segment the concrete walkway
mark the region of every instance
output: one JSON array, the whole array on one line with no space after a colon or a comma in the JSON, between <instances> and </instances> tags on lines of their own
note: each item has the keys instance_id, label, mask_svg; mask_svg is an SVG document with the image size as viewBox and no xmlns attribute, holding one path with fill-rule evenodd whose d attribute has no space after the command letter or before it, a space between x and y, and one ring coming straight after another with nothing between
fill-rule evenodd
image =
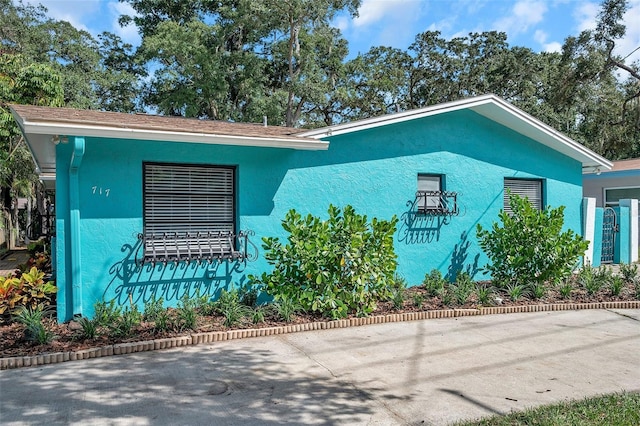
<instances>
[{"instance_id":1,"label":"concrete walkway","mask_svg":"<svg viewBox=\"0 0 640 426\"><path fill-rule=\"evenodd\" d=\"M0 423L4 425L42 424L113 425L230 425L323 424L373 425L416 424L438 425L570 399L623 390L640 391L640 310L583 310L467 317L375 325L308 332L242 340L12 370L0 371Z\"/></svg>"},{"instance_id":2,"label":"concrete walkway","mask_svg":"<svg viewBox=\"0 0 640 426\"><path fill-rule=\"evenodd\" d=\"M16 270L20 264L24 264L28 261L29 257L29 253L25 250L15 250L5 254L0 260L0 276L5 277L10 274Z\"/></svg>"}]
</instances>

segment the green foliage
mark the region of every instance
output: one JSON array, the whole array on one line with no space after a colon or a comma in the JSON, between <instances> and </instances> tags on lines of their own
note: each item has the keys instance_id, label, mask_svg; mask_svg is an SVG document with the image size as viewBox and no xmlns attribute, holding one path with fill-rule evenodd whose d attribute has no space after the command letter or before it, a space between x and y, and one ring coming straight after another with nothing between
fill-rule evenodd
<instances>
[{"instance_id":1,"label":"green foliage","mask_svg":"<svg viewBox=\"0 0 640 426\"><path fill-rule=\"evenodd\" d=\"M53 294L57 293L57 287L50 281L44 282L44 273L33 266L28 272L22 273L19 277L14 275L10 275L6 277L0 277L0 315L18 308L23 307L34 309L41 305L49 305Z\"/></svg>"},{"instance_id":2,"label":"green foliage","mask_svg":"<svg viewBox=\"0 0 640 426\"><path fill-rule=\"evenodd\" d=\"M241 323L243 319L252 313L249 307L241 303L240 296L236 290L229 291L223 290L219 298L216 302L216 311L221 314L224 318L223 324L227 327L232 327Z\"/></svg>"},{"instance_id":3,"label":"green foliage","mask_svg":"<svg viewBox=\"0 0 640 426\"><path fill-rule=\"evenodd\" d=\"M114 323L115 325L121 316L122 308L116 305L114 298L108 302L104 300L97 301L94 305L94 319L98 326L107 327L111 327Z\"/></svg>"},{"instance_id":4,"label":"green foliage","mask_svg":"<svg viewBox=\"0 0 640 426\"><path fill-rule=\"evenodd\" d=\"M573 288L573 286L570 281L567 280L567 281L560 285L558 289L559 294L560 294L563 299L567 299L570 298Z\"/></svg>"},{"instance_id":5,"label":"green foliage","mask_svg":"<svg viewBox=\"0 0 640 426\"><path fill-rule=\"evenodd\" d=\"M130 307L126 307L121 312L116 321L108 326L111 334L118 337L130 337L133 333L135 328L140 325L142 319L142 315L135 304Z\"/></svg>"},{"instance_id":6,"label":"green foliage","mask_svg":"<svg viewBox=\"0 0 640 426\"><path fill-rule=\"evenodd\" d=\"M444 279L440 271L434 268L430 273L426 274L422 284L430 297L435 297L441 295L443 292L447 283L446 279Z\"/></svg>"},{"instance_id":7,"label":"green foliage","mask_svg":"<svg viewBox=\"0 0 640 426\"><path fill-rule=\"evenodd\" d=\"M293 299L284 297L275 302L273 305L280 319L286 322L291 322L295 313L303 309L300 304Z\"/></svg>"},{"instance_id":8,"label":"green foliage","mask_svg":"<svg viewBox=\"0 0 640 426\"><path fill-rule=\"evenodd\" d=\"M263 273L261 277L249 277L253 282L260 285L265 293L280 301L287 299L298 301L303 310L320 313L335 318L343 318L350 312L366 315L374 310L377 302L388 298L395 283L396 257L393 245L393 238L397 221L395 216L389 221L374 219L369 222L366 216L357 214L351 206L344 207L344 212L333 206L329 206L329 219L324 221L311 215L304 217L294 210L288 212L281 226L290 234L285 245L277 238L263 238L265 257L274 268L271 273Z\"/></svg>"},{"instance_id":9,"label":"green foliage","mask_svg":"<svg viewBox=\"0 0 640 426\"><path fill-rule=\"evenodd\" d=\"M633 263L629 264L622 262L619 266L619 270L625 282L630 283L637 277L638 273L638 265Z\"/></svg>"},{"instance_id":10,"label":"green foliage","mask_svg":"<svg viewBox=\"0 0 640 426\"><path fill-rule=\"evenodd\" d=\"M254 287L246 286L239 289L239 294L240 302L244 305L252 308L257 306L258 296L258 289Z\"/></svg>"},{"instance_id":11,"label":"green foliage","mask_svg":"<svg viewBox=\"0 0 640 426\"><path fill-rule=\"evenodd\" d=\"M403 309L405 300L405 289L403 288L394 288L391 292L391 294L390 299L393 305L394 309L399 310Z\"/></svg>"},{"instance_id":12,"label":"green foliage","mask_svg":"<svg viewBox=\"0 0 640 426\"><path fill-rule=\"evenodd\" d=\"M469 299L475 290L475 286L469 274L465 272L462 272L457 275L455 284L450 284L448 290L451 294L452 292L453 302L458 305L463 305L468 302Z\"/></svg>"},{"instance_id":13,"label":"green foliage","mask_svg":"<svg viewBox=\"0 0 640 426\"><path fill-rule=\"evenodd\" d=\"M152 322L157 320L158 317L164 312L166 312L166 308L164 306L164 300L162 297L156 300L155 295L144 304L143 316L143 320Z\"/></svg>"},{"instance_id":14,"label":"green foliage","mask_svg":"<svg viewBox=\"0 0 640 426\"><path fill-rule=\"evenodd\" d=\"M184 295L179 301L176 310L176 314L177 316L175 325L177 329L181 331L186 330L193 330L196 328L198 315L197 310L197 300L186 295Z\"/></svg>"},{"instance_id":15,"label":"green foliage","mask_svg":"<svg viewBox=\"0 0 640 426\"><path fill-rule=\"evenodd\" d=\"M578 273L578 283L586 290L588 295L593 295L597 293L610 282L613 277L611 270L606 265L598 269L587 265Z\"/></svg>"},{"instance_id":16,"label":"green foliage","mask_svg":"<svg viewBox=\"0 0 640 426\"><path fill-rule=\"evenodd\" d=\"M522 285L513 283L513 284L508 285L506 289L507 293L512 301L516 302L526 295L526 290L524 286Z\"/></svg>"},{"instance_id":17,"label":"green foliage","mask_svg":"<svg viewBox=\"0 0 640 426\"><path fill-rule=\"evenodd\" d=\"M50 342L54 338L54 334L44 325L43 320L45 316L50 314L49 310L41 305L33 306L20 306L14 313L14 319L25 327L24 333L27 340L39 344L45 344Z\"/></svg>"},{"instance_id":18,"label":"green foliage","mask_svg":"<svg viewBox=\"0 0 640 426\"><path fill-rule=\"evenodd\" d=\"M93 320L85 317L83 317L78 320L79 325L80 325L82 330L81 334L81 338L86 339L94 339L98 334L98 325L96 320L94 318Z\"/></svg>"},{"instance_id":19,"label":"green foliage","mask_svg":"<svg viewBox=\"0 0 640 426\"><path fill-rule=\"evenodd\" d=\"M527 200L511 193L509 202L513 215L501 210L499 216L502 226L495 222L490 230L485 229L478 223L477 228L477 235L480 247L488 256L490 263L485 267L485 271L491 274L494 281L508 285L515 284L526 286L537 283L542 284L549 281L561 280L569 275L588 246L587 242L571 230L562 231L564 220L564 207L554 208L548 207L541 211L535 210Z\"/></svg>"},{"instance_id":20,"label":"green foliage","mask_svg":"<svg viewBox=\"0 0 640 426\"><path fill-rule=\"evenodd\" d=\"M492 298L494 294L493 288L491 286L476 284L475 291L478 303L483 306L490 306L493 302Z\"/></svg>"},{"instance_id":21,"label":"green foliage","mask_svg":"<svg viewBox=\"0 0 640 426\"><path fill-rule=\"evenodd\" d=\"M265 320L265 307L261 306L257 306L251 310L251 319L254 324L263 323Z\"/></svg>"},{"instance_id":22,"label":"green foliage","mask_svg":"<svg viewBox=\"0 0 640 426\"><path fill-rule=\"evenodd\" d=\"M613 276L610 282L609 283L609 289L612 295L616 297L620 295L621 291L624 286L625 282L624 282L622 277L618 276Z\"/></svg>"},{"instance_id":23,"label":"green foliage","mask_svg":"<svg viewBox=\"0 0 640 426\"><path fill-rule=\"evenodd\" d=\"M425 299L424 295L420 293L415 293L412 298L414 306L419 309L423 306Z\"/></svg>"},{"instance_id":24,"label":"green foliage","mask_svg":"<svg viewBox=\"0 0 640 426\"><path fill-rule=\"evenodd\" d=\"M537 300L542 298L546 295L547 291L547 286L544 284L540 283L536 283L530 286L530 293L533 298Z\"/></svg>"}]
</instances>

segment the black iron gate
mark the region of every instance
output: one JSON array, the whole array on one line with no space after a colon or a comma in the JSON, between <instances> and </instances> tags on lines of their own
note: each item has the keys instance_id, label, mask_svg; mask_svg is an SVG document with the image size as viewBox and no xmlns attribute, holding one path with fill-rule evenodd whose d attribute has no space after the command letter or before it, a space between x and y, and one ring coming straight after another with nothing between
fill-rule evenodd
<instances>
[{"instance_id":1,"label":"black iron gate","mask_svg":"<svg viewBox=\"0 0 640 426\"><path fill-rule=\"evenodd\" d=\"M613 208L609 207L605 207L603 213L602 245L601 260L601 264L610 264L614 262L614 254L616 233L619 231L616 219L616 214Z\"/></svg>"}]
</instances>

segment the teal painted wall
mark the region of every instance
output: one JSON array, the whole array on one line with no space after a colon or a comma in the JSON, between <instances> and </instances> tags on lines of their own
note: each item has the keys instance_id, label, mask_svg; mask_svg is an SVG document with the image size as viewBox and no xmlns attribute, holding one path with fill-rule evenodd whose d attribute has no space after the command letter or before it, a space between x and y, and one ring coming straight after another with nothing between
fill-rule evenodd
<instances>
[{"instance_id":1,"label":"teal painted wall","mask_svg":"<svg viewBox=\"0 0 640 426\"><path fill-rule=\"evenodd\" d=\"M631 264L630 241L630 208L625 206L614 207L617 217L616 219L619 229L616 235L614 254L614 263L618 264L621 263Z\"/></svg>"},{"instance_id":2,"label":"teal painted wall","mask_svg":"<svg viewBox=\"0 0 640 426\"><path fill-rule=\"evenodd\" d=\"M565 205L566 227L581 233L581 164L470 111L459 111L331 138L329 151L313 151L167 143L133 140L111 140L86 138L86 150L79 170L80 238L82 297L82 315L92 316L95 300L116 298L120 304L128 304L130 300L141 305L154 294L172 303L186 292L214 293L230 285L246 283L247 276L270 269L261 252L258 261L243 264L155 266L137 266L134 261L139 244L137 236L142 230L142 165L143 161L225 165L236 165L238 227L255 231L254 243L259 247L262 236L285 236L279 223L290 208L326 217L327 205L353 205L357 212L382 219L398 216L400 220L396 237L398 272L412 285L420 284L425 274L435 267L446 273L466 268L478 279L487 278L478 271L487 261L478 248L475 237L476 225L491 226L503 204L503 181L505 177L543 178L545 203L554 206ZM61 144L57 147L58 171L57 194L58 259L60 319L68 319L73 313L68 306L71 293L68 226L69 186L68 173L72 147ZM417 173L444 174L445 190L458 192L461 215L449 218L417 218L408 211L417 187Z\"/></svg>"}]
</instances>

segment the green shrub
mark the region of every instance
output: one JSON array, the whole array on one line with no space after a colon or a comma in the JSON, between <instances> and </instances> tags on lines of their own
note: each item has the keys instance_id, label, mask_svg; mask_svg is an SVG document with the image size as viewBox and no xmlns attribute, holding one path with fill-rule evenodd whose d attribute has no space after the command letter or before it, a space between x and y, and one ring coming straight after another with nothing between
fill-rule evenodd
<instances>
[{"instance_id":1,"label":"green shrub","mask_svg":"<svg viewBox=\"0 0 640 426\"><path fill-rule=\"evenodd\" d=\"M82 330L81 334L81 338L86 339L93 339L97 336L98 332L98 325L96 321L85 317L83 317L78 320L79 325L80 325Z\"/></svg>"},{"instance_id":2,"label":"green shrub","mask_svg":"<svg viewBox=\"0 0 640 426\"><path fill-rule=\"evenodd\" d=\"M94 304L94 319L98 326L106 327L110 327L118 321L121 315L122 311L120 307L115 305L115 298L107 302L103 300L99 301Z\"/></svg>"},{"instance_id":3,"label":"green shrub","mask_svg":"<svg viewBox=\"0 0 640 426\"><path fill-rule=\"evenodd\" d=\"M637 264L632 263L630 264L626 264L622 262L619 266L620 268L619 270L625 282L632 283L636 277L638 273L638 268Z\"/></svg>"},{"instance_id":4,"label":"green shrub","mask_svg":"<svg viewBox=\"0 0 640 426\"><path fill-rule=\"evenodd\" d=\"M420 293L417 293L413 295L412 300L413 298L413 303L416 308L422 308L422 307L424 303L425 299L424 295Z\"/></svg>"},{"instance_id":5,"label":"green shrub","mask_svg":"<svg viewBox=\"0 0 640 426\"><path fill-rule=\"evenodd\" d=\"M235 290L230 291L222 290L220 297L215 303L216 311L224 317L223 324L227 327L231 327L241 323L244 318L252 313L250 308L242 303L238 292Z\"/></svg>"},{"instance_id":6,"label":"green shrub","mask_svg":"<svg viewBox=\"0 0 640 426\"><path fill-rule=\"evenodd\" d=\"M271 273L263 273L261 277L250 276L251 281L260 285L264 292L279 301L287 299L296 300L304 311L316 312L335 318L344 317L350 312L366 315L374 310L378 301L387 299L394 284L394 275L397 263L393 245L393 237L398 219L394 216L390 221L373 219L369 223L366 216L357 214L352 206L346 206L343 212L331 205L328 210L329 219L324 221L311 215L304 217L294 210L289 211L282 223L284 230L290 234L285 245L277 238L263 238L263 246L266 260L275 267Z\"/></svg>"},{"instance_id":7,"label":"green shrub","mask_svg":"<svg viewBox=\"0 0 640 426\"><path fill-rule=\"evenodd\" d=\"M136 305L132 305L130 308L126 307L121 313L115 322L108 326L112 335L119 337L130 337L133 333L135 328L140 325L142 319L142 315L139 311Z\"/></svg>"},{"instance_id":8,"label":"green shrub","mask_svg":"<svg viewBox=\"0 0 640 426\"><path fill-rule=\"evenodd\" d=\"M621 291L624 286L625 281L624 283L623 277L617 276L613 276L612 279L609 284L609 289L612 295L616 297L620 295Z\"/></svg>"},{"instance_id":9,"label":"green shrub","mask_svg":"<svg viewBox=\"0 0 640 426\"><path fill-rule=\"evenodd\" d=\"M154 322L162 313L166 311L166 309L164 306L164 300L162 297L156 300L155 295L149 301L145 302L144 309L143 318L145 321Z\"/></svg>"},{"instance_id":10,"label":"green shrub","mask_svg":"<svg viewBox=\"0 0 640 426\"><path fill-rule=\"evenodd\" d=\"M589 244L571 230L562 232L564 220L564 206L555 208L548 207L541 211L535 210L527 200L516 195L509 194L509 202L513 215L501 210L498 216L502 226L494 222L490 230L485 229L478 223L477 228L477 236L480 246L491 262L485 266L485 273L491 273L493 280L504 285L516 284L527 286L537 283L562 280L570 274Z\"/></svg>"},{"instance_id":11,"label":"green shrub","mask_svg":"<svg viewBox=\"0 0 640 426\"><path fill-rule=\"evenodd\" d=\"M460 272L456 277L456 281L454 284L450 284L448 289L452 294L453 299L453 303L460 305L464 305L469 299L475 290L475 286L469 274L465 272Z\"/></svg>"},{"instance_id":12,"label":"green shrub","mask_svg":"<svg viewBox=\"0 0 640 426\"><path fill-rule=\"evenodd\" d=\"M52 296L58 291L52 281L44 282L44 272L33 267L27 272L25 272L18 276L12 274L5 277L0 277L0 315L14 310L18 308L25 307L34 310L39 306L46 306L50 304Z\"/></svg>"},{"instance_id":13,"label":"green shrub","mask_svg":"<svg viewBox=\"0 0 640 426\"><path fill-rule=\"evenodd\" d=\"M493 289L491 286L476 284L475 291L478 303L483 306L490 306L493 302L492 298L493 296Z\"/></svg>"},{"instance_id":14,"label":"green shrub","mask_svg":"<svg viewBox=\"0 0 640 426\"><path fill-rule=\"evenodd\" d=\"M52 312L41 305L38 305L34 307L20 306L14 313L14 319L21 324L25 326L24 335L27 340L39 344L45 344L50 342L54 338L54 334L44 325L43 320L45 316L50 314Z\"/></svg>"},{"instance_id":15,"label":"green shrub","mask_svg":"<svg viewBox=\"0 0 640 426\"><path fill-rule=\"evenodd\" d=\"M198 316L197 309L197 300L185 294L179 301L176 310L176 315L177 315L175 327L180 331L187 330L192 330L196 329Z\"/></svg>"},{"instance_id":16,"label":"green shrub","mask_svg":"<svg viewBox=\"0 0 640 426\"><path fill-rule=\"evenodd\" d=\"M294 300L290 298L285 297L274 303L274 307L280 319L286 322L291 322L295 313L301 310L301 305Z\"/></svg>"},{"instance_id":17,"label":"green shrub","mask_svg":"<svg viewBox=\"0 0 640 426\"><path fill-rule=\"evenodd\" d=\"M445 278L443 278L442 274L438 269L433 269L430 273L426 274L423 281L423 285L430 297L436 297L441 295L444 290L445 286L447 282Z\"/></svg>"}]
</instances>

